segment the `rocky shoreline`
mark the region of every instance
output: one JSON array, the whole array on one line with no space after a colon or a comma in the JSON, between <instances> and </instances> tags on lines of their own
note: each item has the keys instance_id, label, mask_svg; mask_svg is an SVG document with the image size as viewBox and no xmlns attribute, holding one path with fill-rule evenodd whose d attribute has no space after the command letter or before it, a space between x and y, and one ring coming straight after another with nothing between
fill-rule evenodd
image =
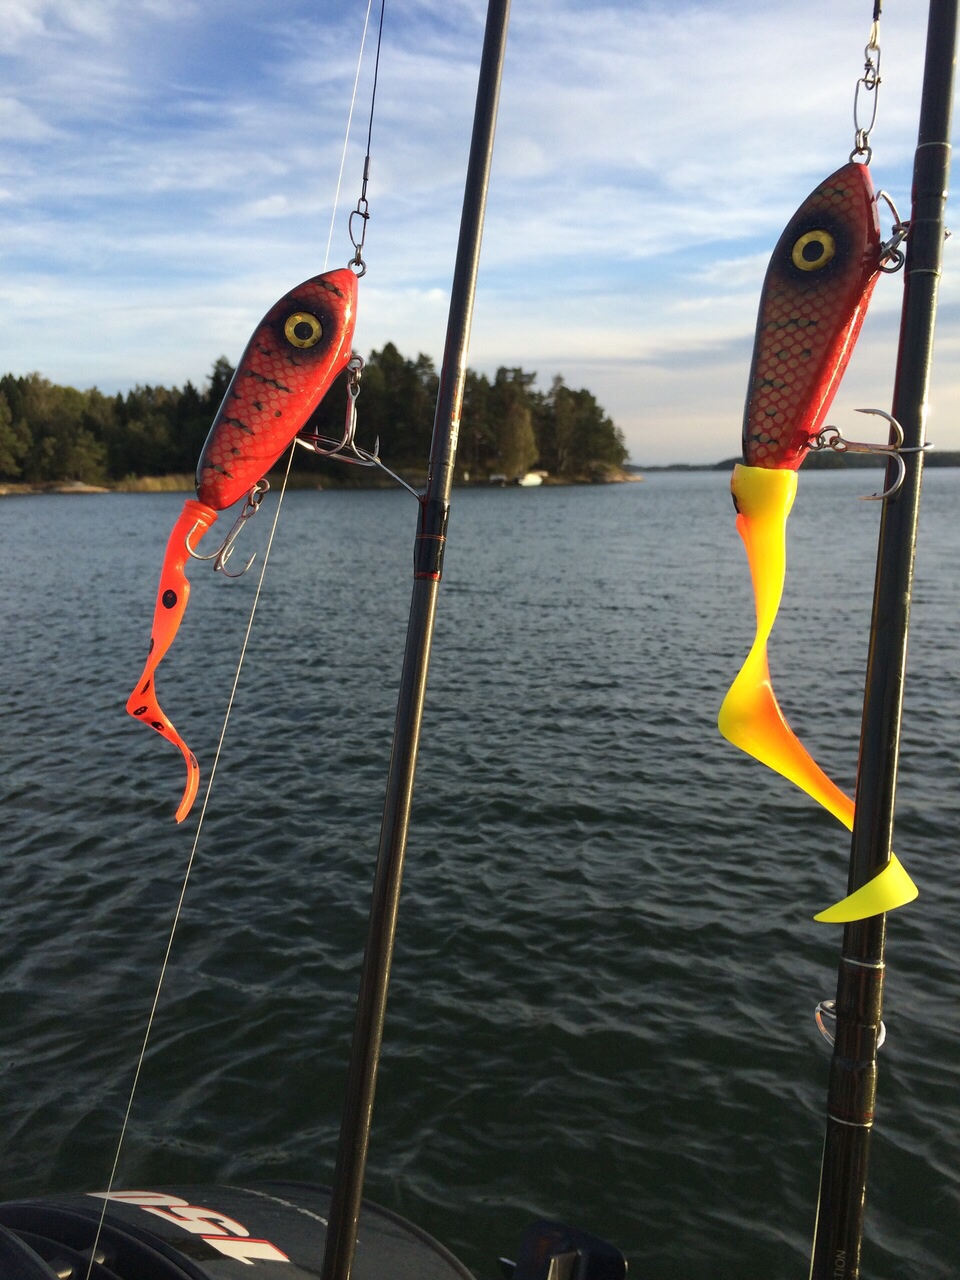
<instances>
[{"instance_id":1,"label":"rocky shoreline","mask_svg":"<svg viewBox=\"0 0 960 1280\"><path fill-rule=\"evenodd\" d=\"M10 482L0 482L0 496L32 496L44 494L70 495L141 492L146 493L171 492L194 492L193 476L135 477L109 486L95 485L76 480L43 482L38 484ZM635 472L617 469L591 479L569 480L545 476L543 483L548 486L580 484L613 484L642 482L645 476ZM330 477L300 473L292 481L291 488L324 488L330 483ZM455 487L483 487L504 483L512 487L518 483L479 479L456 482ZM350 484L346 485L330 484L330 488L386 487L389 482L379 477L371 477L374 483L366 485ZM423 477L408 477L411 483L422 481Z\"/></svg>"},{"instance_id":2,"label":"rocky shoreline","mask_svg":"<svg viewBox=\"0 0 960 1280\"><path fill-rule=\"evenodd\" d=\"M107 487L92 485L79 481L59 481L34 485L9 482L0 483L0 496L12 496L46 494L102 494L114 491Z\"/></svg>"}]
</instances>

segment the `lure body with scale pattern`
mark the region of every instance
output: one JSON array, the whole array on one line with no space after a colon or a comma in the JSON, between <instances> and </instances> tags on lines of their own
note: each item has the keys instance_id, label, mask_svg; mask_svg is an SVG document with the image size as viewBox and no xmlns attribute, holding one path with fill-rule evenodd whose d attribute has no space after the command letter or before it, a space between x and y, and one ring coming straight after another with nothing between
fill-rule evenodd
<instances>
[{"instance_id":1,"label":"lure body with scale pattern","mask_svg":"<svg viewBox=\"0 0 960 1280\"><path fill-rule=\"evenodd\" d=\"M790 220L773 252L763 285L743 428L743 456L746 467L796 470L801 464L826 415L857 340L880 269L881 244L875 193L867 166L850 162L814 189Z\"/></svg>"}]
</instances>

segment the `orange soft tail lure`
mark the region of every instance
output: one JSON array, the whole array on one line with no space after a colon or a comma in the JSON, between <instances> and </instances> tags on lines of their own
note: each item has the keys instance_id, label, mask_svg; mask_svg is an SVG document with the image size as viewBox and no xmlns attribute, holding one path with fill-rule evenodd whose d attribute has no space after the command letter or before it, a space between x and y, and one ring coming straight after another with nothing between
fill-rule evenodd
<instances>
[{"instance_id":1,"label":"orange soft tail lure","mask_svg":"<svg viewBox=\"0 0 960 1280\"><path fill-rule=\"evenodd\" d=\"M188 498L169 538L160 579L146 667L127 703L127 712L146 723L179 748L188 767L185 790L175 815L179 823L190 812L199 785L199 768L195 757L157 702L154 671L175 638L190 594L185 564L221 511L246 498L297 436L333 382L350 361L356 309L357 274L346 268L315 276L290 291L266 313L246 347L215 418L199 459L196 480L197 500Z\"/></svg>"},{"instance_id":2,"label":"orange soft tail lure","mask_svg":"<svg viewBox=\"0 0 960 1280\"><path fill-rule=\"evenodd\" d=\"M782 713L771 682L766 648L782 598L786 564L786 523L797 489L797 470L814 444L856 342L880 269L882 250L874 189L866 165L850 162L819 185L796 211L773 252L762 293L743 429L743 462L735 467L731 486L739 531L745 545L755 594L757 629L751 650L720 708L719 729L727 739L803 789L850 829L855 805L824 773L795 736ZM884 870L868 884L814 918L829 922L855 921L900 906L917 896L917 890L894 854Z\"/></svg>"}]
</instances>

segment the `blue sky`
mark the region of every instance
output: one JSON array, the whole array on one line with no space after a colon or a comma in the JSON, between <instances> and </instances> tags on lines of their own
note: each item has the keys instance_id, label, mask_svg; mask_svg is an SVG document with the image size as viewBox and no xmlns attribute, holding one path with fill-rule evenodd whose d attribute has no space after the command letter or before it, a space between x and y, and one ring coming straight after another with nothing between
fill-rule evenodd
<instances>
[{"instance_id":1,"label":"blue sky","mask_svg":"<svg viewBox=\"0 0 960 1280\"><path fill-rule=\"evenodd\" d=\"M624 432L635 462L711 461L736 454L759 290L769 253L786 221L817 181L845 162L853 144L852 103L872 13L871 0L628 0L514 0L470 363L484 372L514 365L590 389ZM369 36L338 213L334 200L367 0L0 0L0 372L39 371L53 381L112 392L140 383L202 384L219 354L236 360L258 318L293 283L350 257L346 220L359 192L374 46ZM485 9L484 0L387 0L369 191L370 220L355 342L362 354L393 340L404 354L441 356ZM887 0L881 26L882 76L872 172L907 213L927 17L921 0ZM889 408L902 286L897 277L880 280L864 333L830 418L856 438L864 431L856 406ZM929 435L940 448L960 449L960 237L947 244Z\"/></svg>"}]
</instances>

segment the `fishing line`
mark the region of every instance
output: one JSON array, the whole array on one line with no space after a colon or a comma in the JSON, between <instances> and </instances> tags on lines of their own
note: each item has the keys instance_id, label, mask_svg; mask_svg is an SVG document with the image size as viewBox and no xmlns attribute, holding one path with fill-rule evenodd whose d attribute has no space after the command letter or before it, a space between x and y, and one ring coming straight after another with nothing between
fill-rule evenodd
<instances>
[{"instance_id":1,"label":"fishing line","mask_svg":"<svg viewBox=\"0 0 960 1280\"><path fill-rule=\"evenodd\" d=\"M360 195L357 206L351 215L350 224L350 234L356 253L353 263L359 268L357 275L363 275L365 271L361 255L369 213L366 193L369 176L373 125L383 32L385 0L381 0L376 51L367 130L367 140ZM368 0L342 153L324 262L324 271L328 265L347 154L365 46L373 0ZM360 217L363 225L359 243L354 239L352 227L354 217Z\"/></svg>"},{"instance_id":2,"label":"fishing line","mask_svg":"<svg viewBox=\"0 0 960 1280\"><path fill-rule=\"evenodd\" d=\"M342 185L348 148L362 65L365 46L373 0L368 0L361 39L359 53L354 81L334 198L329 231L323 266L325 271L328 265ZM381 24L380 31L382 35L383 7L381 4ZM378 40L377 61L379 61L379 42Z\"/></svg>"},{"instance_id":3,"label":"fishing line","mask_svg":"<svg viewBox=\"0 0 960 1280\"><path fill-rule=\"evenodd\" d=\"M369 213L369 207L366 195L369 178L372 138L383 31L385 0L381 0L380 16L367 133L367 140L360 194L357 205L351 214L348 226L350 237L355 249L355 256L350 265L355 268L359 278L367 271L362 256ZM358 240L352 227L356 218L360 218L361 228Z\"/></svg>"},{"instance_id":4,"label":"fishing line","mask_svg":"<svg viewBox=\"0 0 960 1280\"><path fill-rule=\"evenodd\" d=\"M198 848L204 820L226 737L247 650L266 575L294 453L291 445L283 482L281 486L242 643L208 780L170 929L122 1123L115 1153L92 1246L85 1280L90 1280L107 1211L114 1186L127 1130L155 1019Z\"/></svg>"}]
</instances>

